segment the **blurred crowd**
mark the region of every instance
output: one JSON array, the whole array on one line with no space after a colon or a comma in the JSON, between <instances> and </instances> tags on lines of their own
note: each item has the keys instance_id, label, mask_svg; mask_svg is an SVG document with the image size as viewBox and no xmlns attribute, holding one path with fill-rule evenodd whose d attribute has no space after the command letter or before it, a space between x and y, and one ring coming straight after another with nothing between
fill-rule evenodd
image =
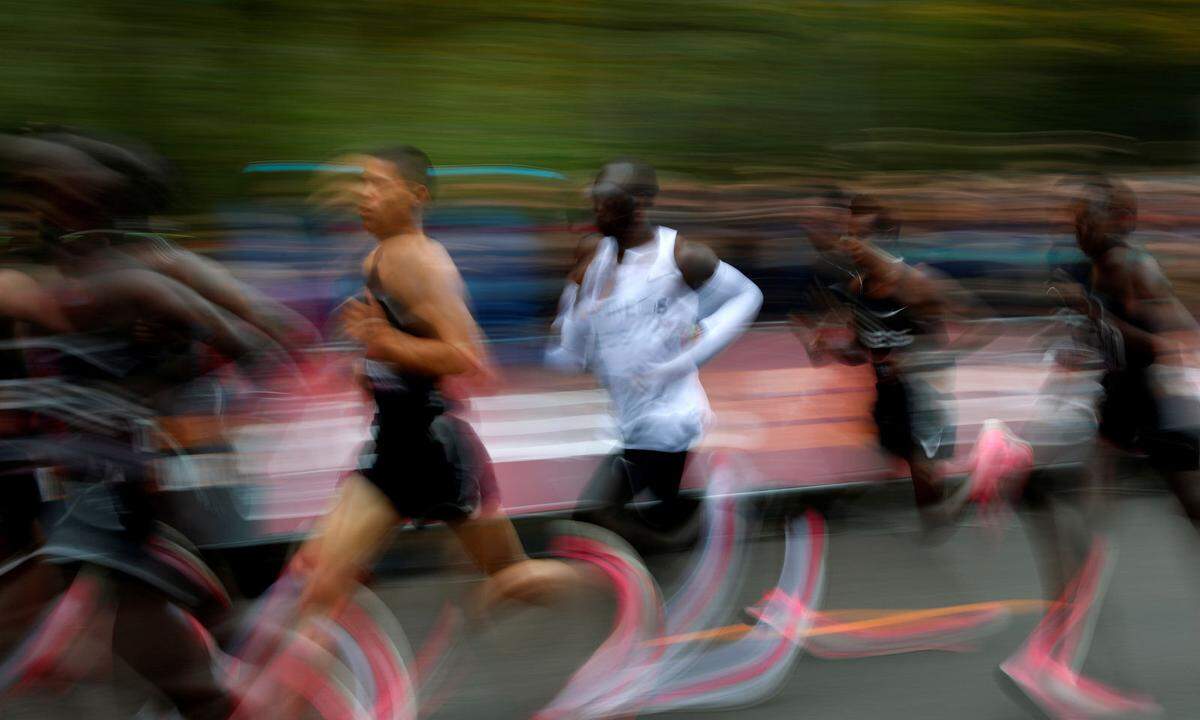
<instances>
[{"instance_id":1,"label":"blurred crowd","mask_svg":"<svg viewBox=\"0 0 1200 720\"><path fill-rule=\"evenodd\" d=\"M875 197L896 221L894 245L904 256L945 270L993 301L997 313L1013 313L1032 302L1042 307L1036 288L1054 263L1075 253L1069 199L1085 173L898 173L781 177L718 183L667 175L654 210L655 218L713 247L767 288L763 320L778 320L795 305L813 256L806 233L822 220L822 197L830 188ZM482 294L478 308L492 337L539 334L551 319L559 281L569 267L577 244L590 230L585 175L541 171L545 176L518 175L522 168L478 168L443 180L430 231L451 249L468 282ZM326 278L345 274L368 245L352 221L316 212L308 200L320 168L298 165L267 174L300 176L256 186L237 209L187 219L192 246L225 262L237 275L258 286L281 286L293 272L308 287L323 287L309 272ZM1139 198L1138 241L1162 258L1185 303L1193 304L1193 259L1189 241L1198 221L1195 209L1200 188L1190 174L1162 173L1123 177ZM522 303L518 315L492 320L509 303ZM505 287L492 290L493 278L507 278ZM271 255L256 261L255 247ZM287 257L284 268L273 259Z\"/></svg>"}]
</instances>

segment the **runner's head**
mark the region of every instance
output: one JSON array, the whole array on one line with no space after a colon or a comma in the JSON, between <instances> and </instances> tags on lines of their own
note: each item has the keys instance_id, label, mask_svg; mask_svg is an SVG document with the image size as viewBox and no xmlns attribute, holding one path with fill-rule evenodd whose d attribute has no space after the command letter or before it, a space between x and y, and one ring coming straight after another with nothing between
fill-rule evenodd
<instances>
[{"instance_id":1,"label":"runner's head","mask_svg":"<svg viewBox=\"0 0 1200 720\"><path fill-rule=\"evenodd\" d=\"M1137 200L1131 189L1123 183L1103 176L1087 181L1074 205L1074 219L1076 239L1079 247L1088 257L1098 257L1113 246L1123 241L1135 229L1137 217Z\"/></svg>"},{"instance_id":2,"label":"runner's head","mask_svg":"<svg viewBox=\"0 0 1200 720\"><path fill-rule=\"evenodd\" d=\"M116 244L143 240L145 236L128 232L150 230L150 217L167 209L173 179L169 163L150 148L125 138L119 140L60 126L26 127L3 139L4 205L21 216L19 221L38 253L45 252L64 270L79 271L102 258L102 252Z\"/></svg>"},{"instance_id":3,"label":"runner's head","mask_svg":"<svg viewBox=\"0 0 1200 720\"><path fill-rule=\"evenodd\" d=\"M362 173L358 204L358 211L368 232L380 239L420 230L425 207L432 201L434 189L433 169L429 158L423 151L411 146L396 146L371 153L362 160Z\"/></svg>"},{"instance_id":4,"label":"runner's head","mask_svg":"<svg viewBox=\"0 0 1200 720\"><path fill-rule=\"evenodd\" d=\"M7 223L29 246L43 250L56 245L62 236L84 230L113 227L112 204L122 185L122 177L84 152L25 132L0 138L0 184Z\"/></svg>"},{"instance_id":5,"label":"runner's head","mask_svg":"<svg viewBox=\"0 0 1200 720\"><path fill-rule=\"evenodd\" d=\"M896 240L899 235L900 226L889 211L875 197L865 194L861 194L854 197L850 204L851 221L850 226L850 234L861 239Z\"/></svg>"},{"instance_id":6,"label":"runner's head","mask_svg":"<svg viewBox=\"0 0 1200 720\"><path fill-rule=\"evenodd\" d=\"M830 187L824 189L817 194L811 203L812 207L805 230L810 243L819 253L829 253L836 250L840 239L847 233L850 217L849 213L850 199L842 190L836 187Z\"/></svg>"},{"instance_id":7,"label":"runner's head","mask_svg":"<svg viewBox=\"0 0 1200 720\"><path fill-rule=\"evenodd\" d=\"M631 159L618 159L605 164L591 187L591 193L597 228L605 235L620 239L631 229L646 224L646 210L652 205L659 190L655 168L646 163Z\"/></svg>"},{"instance_id":8,"label":"runner's head","mask_svg":"<svg viewBox=\"0 0 1200 720\"><path fill-rule=\"evenodd\" d=\"M170 163L150 147L127 138L115 138L71 128L55 126L42 126L27 130L27 136L67 147L84 154L120 178L119 186L107 195L106 211L115 227L136 230L146 229L149 217L166 209L171 199L174 177Z\"/></svg>"}]
</instances>

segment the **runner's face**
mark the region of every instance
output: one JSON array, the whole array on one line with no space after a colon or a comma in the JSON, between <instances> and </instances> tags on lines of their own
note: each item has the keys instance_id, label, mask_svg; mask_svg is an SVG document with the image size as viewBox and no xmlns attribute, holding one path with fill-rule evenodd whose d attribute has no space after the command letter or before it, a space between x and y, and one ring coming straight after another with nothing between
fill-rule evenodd
<instances>
[{"instance_id":1,"label":"runner's face","mask_svg":"<svg viewBox=\"0 0 1200 720\"><path fill-rule=\"evenodd\" d=\"M592 195L597 229L606 236L621 237L636 221L638 210L638 203L635 197L612 183L598 183L593 189Z\"/></svg>"},{"instance_id":2,"label":"runner's face","mask_svg":"<svg viewBox=\"0 0 1200 720\"><path fill-rule=\"evenodd\" d=\"M836 207L820 207L808 222L807 232L811 245L819 252L827 253L838 249L838 244L841 238L847 233L848 227L849 214L844 208Z\"/></svg>"},{"instance_id":3,"label":"runner's face","mask_svg":"<svg viewBox=\"0 0 1200 720\"><path fill-rule=\"evenodd\" d=\"M849 224L850 235L859 238L870 238L874 233L874 227L879 215L873 213L867 214L852 215Z\"/></svg>"},{"instance_id":4,"label":"runner's face","mask_svg":"<svg viewBox=\"0 0 1200 720\"><path fill-rule=\"evenodd\" d=\"M1122 221L1116 214L1104 208L1085 202L1077 206L1075 217L1075 230L1078 247L1086 256L1095 257L1104 253L1112 243L1114 239L1122 236Z\"/></svg>"},{"instance_id":5,"label":"runner's face","mask_svg":"<svg viewBox=\"0 0 1200 720\"><path fill-rule=\"evenodd\" d=\"M393 163L374 158L364 160L358 204L358 211L366 230L377 237L384 237L406 231L417 224L421 208L429 196L428 190L422 185L408 181L400 175Z\"/></svg>"}]
</instances>

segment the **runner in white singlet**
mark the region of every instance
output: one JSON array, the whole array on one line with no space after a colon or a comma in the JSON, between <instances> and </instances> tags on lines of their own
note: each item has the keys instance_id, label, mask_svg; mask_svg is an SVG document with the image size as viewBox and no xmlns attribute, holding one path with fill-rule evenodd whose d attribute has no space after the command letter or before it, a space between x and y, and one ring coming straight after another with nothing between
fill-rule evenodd
<instances>
[{"instance_id":1,"label":"runner in white singlet","mask_svg":"<svg viewBox=\"0 0 1200 720\"><path fill-rule=\"evenodd\" d=\"M559 335L547 358L555 367L592 371L610 394L623 450L604 461L580 503L578 517L615 530L643 551L685 545L693 538L696 503L679 497L679 488L689 451L700 439L711 414L697 369L727 346L756 318L763 295L753 283L703 245L687 242L672 229L650 224L646 215L659 188L653 167L636 161L622 160L604 165L592 188L597 227L605 237L582 251L564 292L556 325ZM647 490L659 501L638 516L625 510L629 500Z\"/></svg>"}]
</instances>

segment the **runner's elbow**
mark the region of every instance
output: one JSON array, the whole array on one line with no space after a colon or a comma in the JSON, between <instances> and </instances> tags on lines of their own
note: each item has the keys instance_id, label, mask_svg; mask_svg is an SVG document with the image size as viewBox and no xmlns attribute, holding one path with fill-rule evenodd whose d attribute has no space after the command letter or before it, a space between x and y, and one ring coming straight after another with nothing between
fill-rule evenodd
<instances>
[{"instance_id":1,"label":"runner's elbow","mask_svg":"<svg viewBox=\"0 0 1200 720\"><path fill-rule=\"evenodd\" d=\"M468 349L456 346L451 346L450 351L444 354L438 374L443 375L457 375L470 373L484 370L483 363L475 352Z\"/></svg>"}]
</instances>

